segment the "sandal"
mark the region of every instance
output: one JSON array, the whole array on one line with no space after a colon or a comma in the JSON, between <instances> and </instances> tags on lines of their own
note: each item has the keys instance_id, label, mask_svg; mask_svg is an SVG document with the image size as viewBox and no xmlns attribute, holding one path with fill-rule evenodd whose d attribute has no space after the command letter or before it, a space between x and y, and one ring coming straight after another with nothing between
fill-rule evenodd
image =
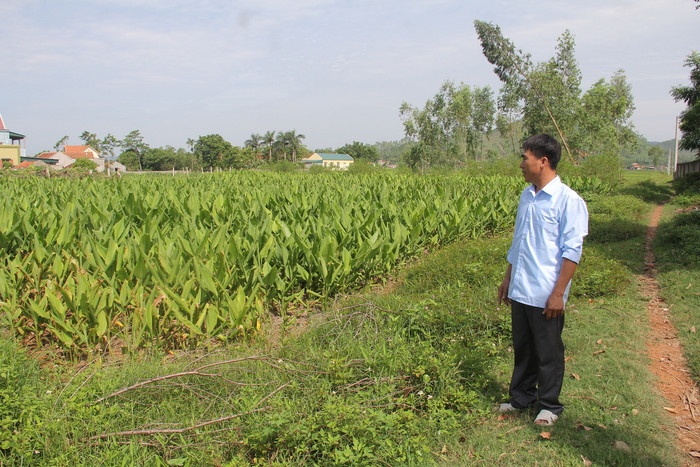
<instances>
[{"instance_id":1,"label":"sandal","mask_svg":"<svg viewBox=\"0 0 700 467\"><path fill-rule=\"evenodd\" d=\"M541 410L535 419L534 423L538 425L542 425L549 426L553 425L558 419L557 415L548 410Z\"/></svg>"},{"instance_id":2,"label":"sandal","mask_svg":"<svg viewBox=\"0 0 700 467\"><path fill-rule=\"evenodd\" d=\"M519 410L510 403L502 403L497 407L498 412L503 413L513 412Z\"/></svg>"}]
</instances>

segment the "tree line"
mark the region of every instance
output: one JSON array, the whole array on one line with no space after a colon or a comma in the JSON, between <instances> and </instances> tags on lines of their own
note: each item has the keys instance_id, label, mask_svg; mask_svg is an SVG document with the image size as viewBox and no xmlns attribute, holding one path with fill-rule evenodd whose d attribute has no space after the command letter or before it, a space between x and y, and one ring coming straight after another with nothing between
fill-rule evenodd
<instances>
[{"instance_id":1,"label":"tree line","mask_svg":"<svg viewBox=\"0 0 700 467\"><path fill-rule=\"evenodd\" d=\"M285 132L268 131L264 134L254 133L245 141L244 146L253 150L269 162L288 161L297 162L299 158L306 157L312 152L302 144L301 140L306 136L293 130ZM379 158L378 152L375 146L355 141L334 149L330 148L317 149L313 152L348 154L356 160L363 160L369 162L376 162Z\"/></svg>"},{"instance_id":2,"label":"tree line","mask_svg":"<svg viewBox=\"0 0 700 467\"><path fill-rule=\"evenodd\" d=\"M83 144L90 146L106 158L112 160L116 159L130 170L163 171L174 169L178 170L235 169L252 168L283 161L295 163L313 152L301 143L306 136L295 131L268 131L263 134L254 133L240 146L235 146L218 134L200 136L196 139L188 138L186 142L187 149L170 146L160 147L150 147L139 130L133 130L122 139L118 139L110 133L101 138L95 133L86 130L79 136ZM368 162L375 162L379 159L377 149L373 146L355 141L335 149L327 148L314 152L331 152L349 154L356 160L364 160ZM64 136L54 146L55 151L62 150L70 137Z\"/></svg>"}]
</instances>

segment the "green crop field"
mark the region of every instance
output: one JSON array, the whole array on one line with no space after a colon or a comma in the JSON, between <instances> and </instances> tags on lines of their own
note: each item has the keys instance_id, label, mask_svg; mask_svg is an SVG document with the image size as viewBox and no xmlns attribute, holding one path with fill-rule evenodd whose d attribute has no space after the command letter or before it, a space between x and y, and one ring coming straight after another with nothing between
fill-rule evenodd
<instances>
[{"instance_id":1,"label":"green crop field","mask_svg":"<svg viewBox=\"0 0 700 467\"><path fill-rule=\"evenodd\" d=\"M336 294L388 273L401 261L429 246L444 244L459 238L483 236L510 226L523 182L513 177L420 177L390 174L368 176L289 174L242 172L179 177L129 177L122 179L83 179L1 178L2 197L0 213L0 309L3 323L31 345L57 344L72 355L106 344L117 335L131 350L152 343L164 348L183 348L211 338L225 339L257 328L263 310L275 308L283 312L290 302Z\"/></svg>"},{"instance_id":2,"label":"green crop field","mask_svg":"<svg viewBox=\"0 0 700 467\"><path fill-rule=\"evenodd\" d=\"M209 338L225 339L256 328L263 310L274 308L283 311L290 302L336 294L388 273L401 261L429 246L444 244L459 238L483 236L508 227L513 219L523 181L510 177L423 177L389 174L367 176L290 174L243 172L179 177L129 177L122 179L83 179L1 178L2 197L0 213L0 307L3 323L32 345L57 344L73 355L105 344L116 335L132 349L151 343L166 348L188 347Z\"/></svg>"}]
</instances>

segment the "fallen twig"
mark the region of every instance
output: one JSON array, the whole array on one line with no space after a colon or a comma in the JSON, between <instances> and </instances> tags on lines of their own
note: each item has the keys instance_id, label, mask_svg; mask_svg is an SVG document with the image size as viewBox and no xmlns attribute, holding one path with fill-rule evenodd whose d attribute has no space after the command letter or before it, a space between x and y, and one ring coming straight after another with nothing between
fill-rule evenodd
<instances>
[{"instance_id":1,"label":"fallen twig","mask_svg":"<svg viewBox=\"0 0 700 467\"><path fill-rule=\"evenodd\" d=\"M277 364L286 362L294 364L317 368L313 365L306 363L279 358L274 358L267 355L263 356L257 355L210 363L191 370L164 375L137 383L128 387L119 390L98 399L95 403L100 403L106 400L123 394L130 391L161 382L172 379L190 376L198 376L219 379L229 384L237 386L266 386L267 384L237 382L227 378L218 373L209 373L202 371L213 367L242 362L247 361L258 361L281 371L291 373L313 373L324 374L327 372L312 370L288 368L284 368Z\"/></svg>"},{"instance_id":2,"label":"fallen twig","mask_svg":"<svg viewBox=\"0 0 700 467\"><path fill-rule=\"evenodd\" d=\"M334 306L334 311L342 311L346 309L350 309L362 306L368 306L374 309L392 314L399 314L395 311L379 307L371 301L366 301L366 302L359 304L350 305L342 308L335 308ZM361 298L366 299L366 297L359 295L337 295L336 298L335 303L337 303L339 299L350 298Z\"/></svg>"},{"instance_id":3,"label":"fallen twig","mask_svg":"<svg viewBox=\"0 0 700 467\"><path fill-rule=\"evenodd\" d=\"M200 376L216 378L220 379L230 384L241 386L257 386L257 384L252 384L236 382L228 379L219 374L213 373L206 373L196 370L181 372L162 376L147 380L119 390L97 400L96 403L99 403L111 398L141 387L170 379L183 377L186 376Z\"/></svg>"},{"instance_id":4,"label":"fallen twig","mask_svg":"<svg viewBox=\"0 0 700 467\"><path fill-rule=\"evenodd\" d=\"M518 426L509 430L502 434L504 435L508 434L512 432L517 431L524 428L524 426Z\"/></svg>"},{"instance_id":5,"label":"fallen twig","mask_svg":"<svg viewBox=\"0 0 700 467\"><path fill-rule=\"evenodd\" d=\"M209 357L214 354L223 352L223 350L221 349L215 349L215 350L205 353L186 365L185 368L192 366L197 363Z\"/></svg>"},{"instance_id":6,"label":"fallen twig","mask_svg":"<svg viewBox=\"0 0 700 467\"><path fill-rule=\"evenodd\" d=\"M510 456L515 455L518 451L517 449L511 453L503 453L499 456L498 461L499 463L503 457L506 456Z\"/></svg>"},{"instance_id":7,"label":"fallen twig","mask_svg":"<svg viewBox=\"0 0 700 467\"><path fill-rule=\"evenodd\" d=\"M268 410L272 407L262 407L247 412L226 416L216 419L207 421L194 425L182 428L164 429L153 429L131 430L97 435L89 438L90 440L97 439L103 439L118 436L133 436L144 435L167 434L179 434L208 426L217 423L219 423L237 418L257 412Z\"/></svg>"},{"instance_id":8,"label":"fallen twig","mask_svg":"<svg viewBox=\"0 0 700 467\"><path fill-rule=\"evenodd\" d=\"M287 362L290 363L299 363L293 361L280 358L276 359L261 359L261 362L279 370L290 373L316 374L325 374L329 373L324 371L310 370L294 369L284 368L272 362L272 360L276 360L279 363ZM303 365L311 366L317 368L315 366L308 364Z\"/></svg>"},{"instance_id":9,"label":"fallen twig","mask_svg":"<svg viewBox=\"0 0 700 467\"><path fill-rule=\"evenodd\" d=\"M286 387L290 385L290 382L287 382L279 387L259 401L256 405L260 405L261 404L268 399Z\"/></svg>"},{"instance_id":10,"label":"fallen twig","mask_svg":"<svg viewBox=\"0 0 700 467\"><path fill-rule=\"evenodd\" d=\"M686 404L691 415L691 417L694 422L697 421L695 412L694 407L695 403L697 403L697 400L694 394L692 394L694 401L692 400L691 399L691 391L689 391L684 393L684 401ZM695 389L692 392L696 392Z\"/></svg>"}]
</instances>

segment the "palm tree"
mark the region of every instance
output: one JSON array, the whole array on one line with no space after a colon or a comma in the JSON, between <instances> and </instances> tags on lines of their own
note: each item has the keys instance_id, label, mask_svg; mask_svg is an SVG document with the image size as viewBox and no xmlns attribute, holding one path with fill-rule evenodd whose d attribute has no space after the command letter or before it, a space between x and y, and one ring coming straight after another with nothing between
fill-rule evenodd
<instances>
[{"instance_id":1,"label":"palm tree","mask_svg":"<svg viewBox=\"0 0 700 467\"><path fill-rule=\"evenodd\" d=\"M287 146L290 148L292 156L292 162L296 162L296 154L298 150L302 148L301 140L305 138L305 135L296 133L296 130L292 130L284 133L287 142Z\"/></svg>"},{"instance_id":2,"label":"palm tree","mask_svg":"<svg viewBox=\"0 0 700 467\"><path fill-rule=\"evenodd\" d=\"M189 138L186 140L186 144L191 152L193 152L194 147L196 143L195 139Z\"/></svg>"},{"instance_id":3,"label":"palm tree","mask_svg":"<svg viewBox=\"0 0 700 467\"><path fill-rule=\"evenodd\" d=\"M284 160L287 160L287 149L290 144L289 136L288 132L279 132L276 137L275 141L275 145L282 153Z\"/></svg>"},{"instance_id":4,"label":"palm tree","mask_svg":"<svg viewBox=\"0 0 700 467\"><path fill-rule=\"evenodd\" d=\"M268 161L271 161L272 157L272 148L273 144L275 141L275 137L276 131L267 131L263 137L262 138L262 144L268 147Z\"/></svg>"},{"instance_id":5,"label":"palm tree","mask_svg":"<svg viewBox=\"0 0 700 467\"><path fill-rule=\"evenodd\" d=\"M259 134L255 133L253 133L248 140L245 141L245 147L247 147L251 148L255 151L257 151L260 145L262 138Z\"/></svg>"}]
</instances>

